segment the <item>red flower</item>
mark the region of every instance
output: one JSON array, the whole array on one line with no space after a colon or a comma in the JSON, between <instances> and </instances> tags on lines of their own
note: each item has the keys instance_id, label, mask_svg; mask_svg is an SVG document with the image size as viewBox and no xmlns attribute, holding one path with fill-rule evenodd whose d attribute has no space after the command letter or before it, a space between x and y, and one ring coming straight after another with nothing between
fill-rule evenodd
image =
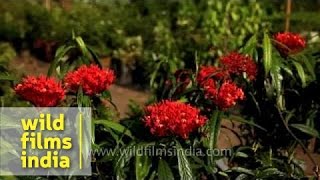
<instances>
[{"instance_id":1,"label":"red flower","mask_svg":"<svg viewBox=\"0 0 320 180\"><path fill-rule=\"evenodd\" d=\"M241 88L237 87L236 84L230 82L228 76L229 76L228 72L224 71L220 68L212 66L208 66L210 67L202 67L197 77L197 80L200 86L201 87L202 87L204 91L205 97L211 100L221 109L226 109L231 107L236 104L237 101L240 100L244 99L244 94Z\"/></svg>"},{"instance_id":2,"label":"red flower","mask_svg":"<svg viewBox=\"0 0 320 180\"><path fill-rule=\"evenodd\" d=\"M294 54L299 52L303 50L305 48L306 44L305 39L298 34L293 33L289 32L285 32L283 33L278 33L274 35L274 39L277 41L276 46L276 47L282 55L286 56L290 54Z\"/></svg>"},{"instance_id":3,"label":"red flower","mask_svg":"<svg viewBox=\"0 0 320 180\"><path fill-rule=\"evenodd\" d=\"M207 80L212 78L216 80L220 80L227 79L229 75L228 72L227 72L222 69L218 67L212 66L202 66L200 69L200 70L197 77L197 81L200 85L206 82Z\"/></svg>"},{"instance_id":4,"label":"red flower","mask_svg":"<svg viewBox=\"0 0 320 180\"><path fill-rule=\"evenodd\" d=\"M231 82L224 82L219 89L217 95L214 99L214 101L219 108L222 109L227 109L235 105L238 100L243 100L245 96L243 91L241 88L237 87L237 85Z\"/></svg>"},{"instance_id":5,"label":"red flower","mask_svg":"<svg viewBox=\"0 0 320 180\"><path fill-rule=\"evenodd\" d=\"M205 94L206 98L213 99L215 99L218 93L218 91L216 83L217 83L216 81L212 79L209 79L206 81L201 85L205 92Z\"/></svg>"},{"instance_id":6,"label":"red flower","mask_svg":"<svg viewBox=\"0 0 320 180\"><path fill-rule=\"evenodd\" d=\"M64 79L64 83L65 87L73 92L76 92L79 88L81 86L85 94L90 95L94 95L102 92L108 89L115 79L115 76L113 71L108 69L104 70L100 68L96 65L81 65L83 66L79 67L76 71L70 72L66 75Z\"/></svg>"},{"instance_id":7,"label":"red flower","mask_svg":"<svg viewBox=\"0 0 320 180\"><path fill-rule=\"evenodd\" d=\"M218 88L216 82L212 79L208 79L202 86L204 90L205 96L207 98L212 100L220 109L224 110L229 108L235 105L238 100L243 100L244 98L244 93L241 88L237 87L236 84L232 83L228 81L223 82L221 86L219 87Z\"/></svg>"},{"instance_id":8,"label":"red flower","mask_svg":"<svg viewBox=\"0 0 320 180\"><path fill-rule=\"evenodd\" d=\"M256 78L257 72L257 66L253 59L249 56L241 54L236 52L233 52L229 54L220 58L220 61L229 73L239 75L245 72L249 80L253 80Z\"/></svg>"},{"instance_id":9,"label":"red flower","mask_svg":"<svg viewBox=\"0 0 320 180\"><path fill-rule=\"evenodd\" d=\"M25 78L23 78L22 82L15 87L15 92L23 98L38 107L50 107L55 106L64 98L65 94L65 93L61 85L52 78L43 76L36 77L32 76L28 76Z\"/></svg>"},{"instance_id":10,"label":"red flower","mask_svg":"<svg viewBox=\"0 0 320 180\"><path fill-rule=\"evenodd\" d=\"M176 135L181 137L185 139L188 137L191 132L204 125L206 121L206 117L200 115L200 110L187 104L181 102L175 101L166 100L159 103L152 105L146 106L146 114L143 118L146 126L149 127L152 134L162 137L163 136Z\"/></svg>"}]
</instances>

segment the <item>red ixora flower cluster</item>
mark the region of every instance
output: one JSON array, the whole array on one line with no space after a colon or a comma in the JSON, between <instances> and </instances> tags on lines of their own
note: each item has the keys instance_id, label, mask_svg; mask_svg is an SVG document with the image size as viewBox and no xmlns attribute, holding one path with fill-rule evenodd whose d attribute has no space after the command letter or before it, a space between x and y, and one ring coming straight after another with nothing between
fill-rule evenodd
<instances>
[{"instance_id":1,"label":"red ixora flower cluster","mask_svg":"<svg viewBox=\"0 0 320 180\"><path fill-rule=\"evenodd\" d=\"M230 78L228 72L220 68L212 66L202 66L197 77L197 80L199 84L204 90L206 98L207 98L211 99L221 110L227 109L235 105L238 100L243 100L245 96L243 90L234 83L230 81Z\"/></svg>"},{"instance_id":2,"label":"red ixora flower cluster","mask_svg":"<svg viewBox=\"0 0 320 180\"><path fill-rule=\"evenodd\" d=\"M288 56L289 54L293 54L297 53L301 51L305 48L306 44L306 43L305 39L298 34L297 34L290 32L286 32L282 33L278 33L274 35L274 39L277 41L276 46L276 47L283 56Z\"/></svg>"},{"instance_id":3,"label":"red ixora flower cluster","mask_svg":"<svg viewBox=\"0 0 320 180\"><path fill-rule=\"evenodd\" d=\"M200 115L200 110L187 104L181 102L175 101L165 100L156 104L147 106L146 109L146 114L143 118L146 126L149 127L152 134L160 137L172 135L176 135L181 137L185 139L188 138L189 134L193 131L205 124L207 120L204 116Z\"/></svg>"},{"instance_id":4,"label":"red ixora flower cluster","mask_svg":"<svg viewBox=\"0 0 320 180\"><path fill-rule=\"evenodd\" d=\"M249 80L253 80L256 78L257 72L257 66L253 59L250 56L241 54L236 52L231 52L230 54L223 56L220 59L221 64L222 64L227 71L231 74L241 75L242 73L246 73L247 76Z\"/></svg>"},{"instance_id":5,"label":"red ixora flower cluster","mask_svg":"<svg viewBox=\"0 0 320 180\"><path fill-rule=\"evenodd\" d=\"M213 79L217 81L227 79L225 78L229 78L229 73L221 68L213 66L202 66L200 69L200 70L197 77L197 82L201 84L206 83L208 80Z\"/></svg>"},{"instance_id":6,"label":"red ixora flower cluster","mask_svg":"<svg viewBox=\"0 0 320 180\"><path fill-rule=\"evenodd\" d=\"M56 82L55 79L41 75L41 76L37 77L33 76L28 76L25 78L23 78L21 83L17 85L14 89L17 94L19 95L24 99L30 102L36 106L37 107L50 107L55 106L64 98L65 94L65 92L60 83Z\"/></svg>"},{"instance_id":7,"label":"red ixora flower cluster","mask_svg":"<svg viewBox=\"0 0 320 180\"><path fill-rule=\"evenodd\" d=\"M64 87L73 92L76 92L80 87L83 89L84 93L91 96L92 95L98 94L108 89L110 86L115 80L115 76L113 71L109 69L105 70L104 70L100 68L96 65L81 65L76 71L70 72L65 76L64 81Z\"/></svg>"},{"instance_id":8,"label":"red ixora flower cluster","mask_svg":"<svg viewBox=\"0 0 320 180\"><path fill-rule=\"evenodd\" d=\"M243 90L240 88L234 83L226 81L220 87L215 97L215 102L219 108L220 107L222 109L226 109L235 105L238 100L243 100L245 96Z\"/></svg>"}]
</instances>

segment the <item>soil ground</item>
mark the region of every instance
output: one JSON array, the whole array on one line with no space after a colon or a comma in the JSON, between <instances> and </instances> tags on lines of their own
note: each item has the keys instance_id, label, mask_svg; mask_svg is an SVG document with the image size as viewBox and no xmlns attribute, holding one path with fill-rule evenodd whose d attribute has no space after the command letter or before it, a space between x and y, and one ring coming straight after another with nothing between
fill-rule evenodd
<instances>
[{"instance_id":1,"label":"soil ground","mask_svg":"<svg viewBox=\"0 0 320 180\"><path fill-rule=\"evenodd\" d=\"M113 85L110 89L113 100L120 112L120 116L123 118L128 110L127 106L130 100L133 100L139 104L143 105L147 101L150 94L130 88L117 85ZM22 53L22 55L12 60L11 64L11 69L15 70L20 74L34 74L32 75L46 74L49 67L49 63L41 61L31 56L27 53ZM219 139L218 146L220 148L229 148L240 144L240 139L231 131L239 132L240 130L238 129L236 124L231 123L231 121L225 120L222 125L228 128L222 128ZM305 161L305 167L307 175L312 175L313 173L312 169L313 167L311 162L308 158L306 154L298 147L296 158L300 159ZM315 158L317 163L320 164L320 155L318 154L311 155Z\"/></svg>"}]
</instances>

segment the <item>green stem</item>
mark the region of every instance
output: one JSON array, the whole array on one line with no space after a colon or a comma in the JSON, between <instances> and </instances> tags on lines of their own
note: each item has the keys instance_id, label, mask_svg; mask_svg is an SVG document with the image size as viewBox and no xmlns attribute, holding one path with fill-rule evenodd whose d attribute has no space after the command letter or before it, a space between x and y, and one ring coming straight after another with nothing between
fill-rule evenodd
<instances>
[{"instance_id":1,"label":"green stem","mask_svg":"<svg viewBox=\"0 0 320 180\"><path fill-rule=\"evenodd\" d=\"M209 126L210 124L209 130L210 128L209 145L210 154L209 161L209 165L213 167L214 166L215 158L216 157L213 157L211 153L213 152L214 148L216 148L219 134L220 129L221 125L221 119L222 121L221 114L222 116L222 111L218 110L215 110L212 115L210 119Z\"/></svg>"}]
</instances>

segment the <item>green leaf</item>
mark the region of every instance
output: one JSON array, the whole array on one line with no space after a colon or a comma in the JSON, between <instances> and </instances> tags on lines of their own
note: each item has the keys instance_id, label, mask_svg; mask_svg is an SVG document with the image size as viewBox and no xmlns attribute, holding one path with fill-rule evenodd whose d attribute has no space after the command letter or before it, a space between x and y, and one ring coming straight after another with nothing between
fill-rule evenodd
<instances>
[{"instance_id":1,"label":"green leaf","mask_svg":"<svg viewBox=\"0 0 320 180\"><path fill-rule=\"evenodd\" d=\"M155 80L159 70L163 62L164 61L161 61L157 63L155 69L151 75L150 80L150 87L153 87L154 85Z\"/></svg>"},{"instance_id":2,"label":"green leaf","mask_svg":"<svg viewBox=\"0 0 320 180\"><path fill-rule=\"evenodd\" d=\"M252 36L247 42L244 47L242 47L240 51L245 54L250 54L252 56L256 48L257 44L257 36L256 34Z\"/></svg>"},{"instance_id":3,"label":"green leaf","mask_svg":"<svg viewBox=\"0 0 320 180\"><path fill-rule=\"evenodd\" d=\"M72 45L70 46L64 46L66 45L59 47L56 52L55 55L55 57L49 68L48 72L47 73L48 76L51 76L53 72L54 69L56 69L59 63L63 58L71 49L75 48L76 47Z\"/></svg>"},{"instance_id":4,"label":"green leaf","mask_svg":"<svg viewBox=\"0 0 320 180\"><path fill-rule=\"evenodd\" d=\"M2 176L1 178L0 176L0 180L17 180L15 179L14 179L13 173L11 171L7 171L0 169L0 173ZM6 178L9 177L13 177L12 179L10 178Z\"/></svg>"},{"instance_id":5,"label":"green leaf","mask_svg":"<svg viewBox=\"0 0 320 180\"><path fill-rule=\"evenodd\" d=\"M91 101L90 97L83 94L83 91L81 87L78 89L77 96L77 103L79 108L84 107L90 107L91 105Z\"/></svg>"},{"instance_id":6,"label":"green leaf","mask_svg":"<svg viewBox=\"0 0 320 180\"><path fill-rule=\"evenodd\" d=\"M0 148L0 154L2 157L6 157L5 153L6 154L8 153L13 155L16 157L11 156L12 159L18 158L20 157L19 153L18 153L13 145L2 138L0 138L0 143L1 141ZM10 160L8 159L3 158L3 162L0 162L2 164L6 164L10 162Z\"/></svg>"},{"instance_id":7,"label":"green leaf","mask_svg":"<svg viewBox=\"0 0 320 180\"><path fill-rule=\"evenodd\" d=\"M4 129L20 129L21 125L18 122L20 121L15 121L9 117L3 114L0 114L0 131Z\"/></svg>"},{"instance_id":8,"label":"green leaf","mask_svg":"<svg viewBox=\"0 0 320 180\"><path fill-rule=\"evenodd\" d=\"M218 174L224 177L228 178L229 177L228 174L222 171L219 171Z\"/></svg>"},{"instance_id":9,"label":"green leaf","mask_svg":"<svg viewBox=\"0 0 320 180\"><path fill-rule=\"evenodd\" d=\"M172 172L171 169L166 161L162 159L160 159L158 165L158 176L159 180L174 180L174 177Z\"/></svg>"},{"instance_id":10,"label":"green leaf","mask_svg":"<svg viewBox=\"0 0 320 180\"><path fill-rule=\"evenodd\" d=\"M187 180L194 179L192 173L191 167L184 150L181 145L178 141L174 141L176 142L176 146L178 162L178 166L180 177L183 180Z\"/></svg>"},{"instance_id":11,"label":"green leaf","mask_svg":"<svg viewBox=\"0 0 320 180\"><path fill-rule=\"evenodd\" d=\"M243 180L250 179L248 175L246 174L241 174L234 179L236 180Z\"/></svg>"},{"instance_id":12,"label":"green leaf","mask_svg":"<svg viewBox=\"0 0 320 180\"><path fill-rule=\"evenodd\" d=\"M239 152L236 152L234 156L237 157L247 158L248 156L248 154L238 151Z\"/></svg>"},{"instance_id":13,"label":"green leaf","mask_svg":"<svg viewBox=\"0 0 320 180\"><path fill-rule=\"evenodd\" d=\"M96 128L94 122L95 121L91 121L91 134L92 132L91 136L92 138L91 139L92 145L95 144L96 133L95 135L96 131Z\"/></svg>"},{"instance_id":14,"label":"green leaf","mask_svg":"<svg viewBox=\"0 0 320 180\"><path fill-rule=\"evenodd\" d=\"M95 120L94 122L95 124L99 124L112 129L118 132L123 133L128 136L132 138L133 140L134 136L133 138L131 131L122 125L120 123L108 120Z\"/></svg>"},{"instance_id":15,"label":"green leaf","mask_svg":"<svg viewBox=\"0 0 320 180\"><path fill-rule=\"evenodd\" d=\"M288 74L292 77L294 77L294 75L291 69L287 66L283 64L281 65L281 69L282 69Z\"/></svg>"},{"instance_id":16,"label":"green leaf","mask_svg":"<svg viewBox=\"0 0 320 180\"><path fill-rule=\"evenodd\" d=\"M79 36L75 38L75 40L77 43L80 50L85 57L82 58L84 64L90 64L89 58L90 60L91 58L89 51L86 46L86 45L83 40L80 36Z\"/></svg>"},{"instance_id":17,"label":"green leaf","mask_svg":"<svg viewBox=\"0 0 320 180\"><path fill-rule=\"evenodd\" d=\"M311 75L312 80L315 80L316 78L315 69L316 61L314 59L306 57L306 56L302 54L298 54L297 56L291 57L295 61L299 63L304 64L307 72Z\"/></svg>"},{"instance_id":18,"label":"green leaf","mask_svg":"<svg viewBox=\"0 0 320 180\"><path fill-rule=\"evenodd\" d=\"M101 68L102 68L102 66L99 60L99 58L95 52L94 52L92 48L88 47L87 48L88 50L92 56L95 63Z\"/></svg>"},{"instance_id":19,"label":"green leaf","mask_svg":"<svg viewBox=\"0 0 320 180\"><path fill-rule=\"evenodd\" d=\"M16 81L17 79L15 76L11 75L2 75L1 73L0 78L0 80L12 81Z\"/></svg>"},{"instance_id":20,"label":"green leaf","mask_svg":"<svg viewBox=\"0 0 320 180\"><path fill-rule=\"evenodd\" d=\"M14 176L4 176L0 177L0 180L20 180L16 177ZM4 174L2 175L6 174L7 175L11 174L12 175L12 173L10 172L3 171L1 172L0 170L0 174Z\"/></svg>"},{"instance_id":21,"label":"green leaf","mask_svg":"<svg viewBox=\"0 0 320 180\"><path fill-rule=\"evenodd\" d=\"M102 92L101 94L101 98L105 99L112 105L116 112L120 112L119 111L116 105L112 100L112 97L110 91L107 90L107 91Z\"/></svg>"},{"instance_id":22,"label":"green leaf","mask_svg":"<svg viewBox=\"0 0 320 180\"><path fill-rule=\"evenodd\" d=\"M151 162L152 162L149 156L143 155L142 156L136 155L135 158L135 171L136 179L138 180L142 180L146 178L148 174L151 167Z\"/></svg>"},{"instance_id":23,"label":"green leaf","mask_svg":"<svg viewBox=\"0 0 320 180\"><path fill-rule=\"evenodd\" d=\"M136 146L136 145L132 143L128 145L127 146L122 148L117 151L114 161L114 167L115 173L117 177L117 179L124 179L125 175L124 172L124 168L129 162L132 157L133 157L134 153L132 151Z\"/></svg>"},{"instance_id":24,"label":"green leaf","mask_svg":"<svg viewBox=\"0 0 320 180\"><path fill-rule=\"evenodd\" d=\"M81 87L78 89L77 96L77 101L78 107L82 107L83 101L82 103L83 99L83 95L84 96L82 88Z\"/></svg>"},{"instance_id":25,"label":"green leaf","mask_svg":"<svg viewBox=\"0 0 320 180\"><path fill-rule=\"evenodd\" d=\"M290 124L290 126L301 131L302 132L303 132L311 136L315 137L320 138L319 133L316 129L314 129L311 127L307 126L303 124Z\"/></svg>"},{"instance_id":26,"label":"green leaf","mask_svg":"<svg viewBox=\"0 0 320 180\"><path fill-rule=\"evenodd\" d=\"M231 168L231 171L238 172L238 173L242 173L254 176L255 175L253 170L247 169L248 168L238 167L235 167Z\"/></svg>"},{"instance_id":27,"label":"green leaf","mask_svg":"<svg viewBox=\"0 0 320 180\"><path fill-rule=\"evenodd\" d=\"M272 178L284 176L285 174L277 169L278 168L269 168L265 169L263 171L259 170L258 171L256 178L259 179L263 179L272 177Z\"/></svg>"},{"instance_id":28,"label":"green leaf","mask_svg":"<svg viewBox=\"0 0 320 180\"><path fill-rule=\"evenodd\" d=\"M224 119L232 121L236 121L242 123L251 125L256 127L266 132L267 132L267 130L261 126L251 121L246 120L239 116L233 115L228 115L230 116L225 116L225 117Z\"/></svg>"},{"instance_id":29,"label":"green leaf","mask_svg":"<svg viewBox=\"0 0 320 180\"><path fill-rule=\"evenodd\" d=\"M296 69L301 80L302 86L305 87L306 85L306 77L305 72L301 64L297 62L293 61L292 62Z\"/></svg>"},{"instance_id":30,"label":"green leaf","mask_svg":"<svg viewBox=\"0 0 320 180\"><path fill-rule=\"evenodd\" d=\"M270 71L272 66L272 50L271 41L268 34L265 31L263 39L263 56L264 54L263 63L266 76Z\"/></svg>"},{"instance_id":31,"label":"green leaf","mask_svg":"<svg viewBox=\"0 0 320 180\"><path fill-rule=\"evenodd\" d=\"M104 91L101 93L101 97L108 100L112 101L112 97L110 91L106 90L108 91Z\"/></svg>"},{"instance_id":32,"label":"green leaf","mask_svg":"<svg viewBox=\"0 0 320 180\"><path fill-rule=\"evenodd\" d=\"M152 172L150 176L149 175L149 180L154 180L156 178L156 174L157 174L155 170L153 171Z\"/></svg>"},{"instance_id":33,"label":"green leaf","mask_svg":"<svg viewBox=\"0 0 320 180\"><path fill-rule=\"evenodd\" d=\"M311 63L309 59L305 58L304 57L303 62L305 65L307 70L310 74L313 80L316 79L315 68L314 69L315 65L316 64Z\"/></svg>"},{"instance_id":34,"label":"green leaf","mask_svg":"<svg viewBox=\"0 0 320 180\"><path fill-rule=\"evenodd\" d=\"M181 61L176 59L174 60L170 60L166 63L168 63L170 72L173 73L177 70L177 66L176 62L177 62Z\"/></svg>"},{"instance_id":35,"label":"green leaf","mask_svg":"<svg viewBox=\"0 0 320 180\"><path fill-rule=\"evenodd\" d=\"M218 110L215 110L213 113L211 119L210 117L209 130L210 135L209 138L209 149L212 153L214 150L215 147L216 149L217 140L218 142L218 137L220 129L222 119L221 118L221 114L222 112ZM213 156L208 156L209 160L208 159L209 165L210 166L215 166L215 162L214 161L215 157Z\"/></svg>"},{"instance_id":36,"label":"green leaf","mask_svg":"<svg viewBox=\"0 0 320 180\"><path fill-rule=\"evenodd\" d=\"M278 98L281 94L281 86L283 77L282 76L280 66L281 68L281 64L278 59L274 59L272 66L270 70L270 74L272 79L272 85L275 90L276 90L277 96Z\"/></svg>"},{"instance_id":37,"label":"green leaf","mask_svg":"<svg viewBox=\"0 0 320 180\"><path fill-rule=\"evenodd\" d=\"M83 93L81 86L78 91L77 98L78 107L80 108L81 107L90 107L91 105L91 98L88 96L84 94Z\"/></svg>"}]
</instances>

